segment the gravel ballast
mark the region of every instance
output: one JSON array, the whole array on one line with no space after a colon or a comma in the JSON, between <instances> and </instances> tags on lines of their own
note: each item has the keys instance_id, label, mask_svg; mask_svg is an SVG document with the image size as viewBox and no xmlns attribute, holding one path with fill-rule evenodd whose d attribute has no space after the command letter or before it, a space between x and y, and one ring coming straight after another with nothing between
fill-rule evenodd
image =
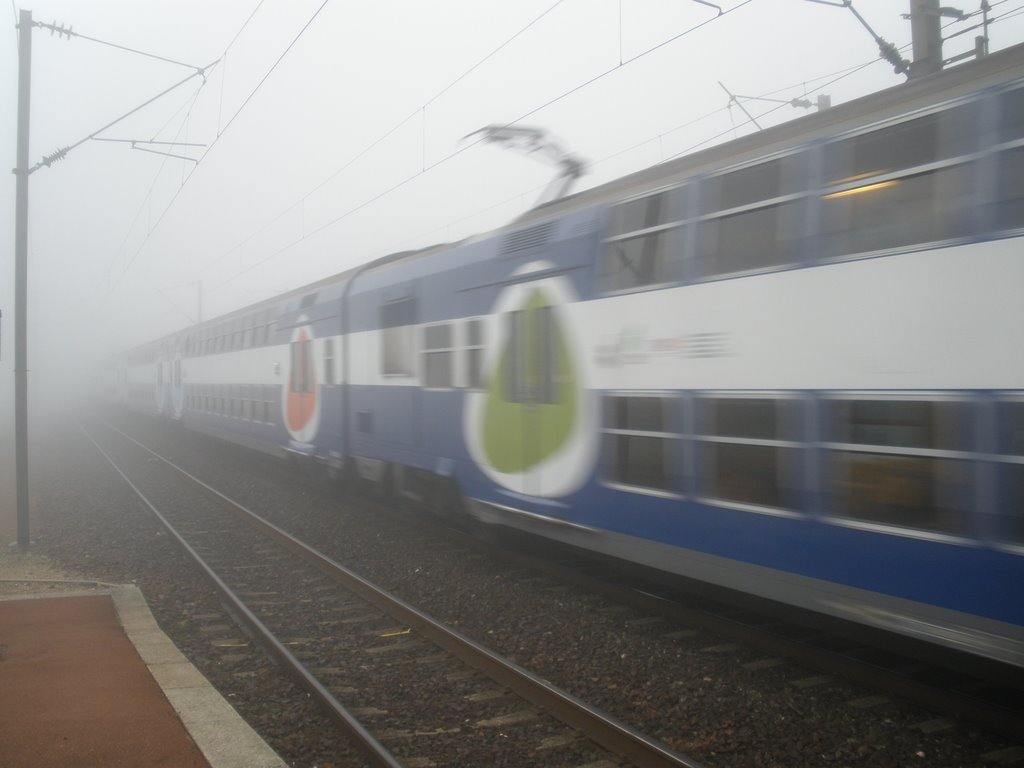
<instances>
[{"instance_id":1,"label":"gravel ballast","mask_svg":"<svg viewBox=\"0 0 1024 768\"><path fill-rule=\"evenodd\" d=\"M311 484L283 482L278 473L258 470L264 461L231 446L177 429L154 430L148 420L118 417L119 426L233 498L310 543L353 570L545 678L707 766L1009 766L1024 759L1021 747L902 702L885 700L871 691L842 681L815 679L815 673L791 663L775 663L757 652L705 633L642 616L587 591L497 560L487 548L453 544L440 523L414 524L407 514L381 512L375 504L349 503ZM45 483L35 514L37 547L67 569L102 581L135 582L143 591L162 627L221 692L292 766L346 766L363 764L312 704L280 706L278 702L296 700L294 685L251 643L229 648L212 643L210 627L230 623L213 594L112 469L77 429L47 441Z\"/></svg>"}]
</instances>

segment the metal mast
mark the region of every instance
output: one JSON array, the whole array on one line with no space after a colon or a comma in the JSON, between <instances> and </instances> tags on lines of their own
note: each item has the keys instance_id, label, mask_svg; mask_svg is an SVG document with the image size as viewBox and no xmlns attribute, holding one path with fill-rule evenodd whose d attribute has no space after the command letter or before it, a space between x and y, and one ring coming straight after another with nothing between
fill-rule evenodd
<instances>
[{"instance_id":1,"label":"metal mast","mask_svg":"<svg viewBox=\"0 0 1024 768\"><path fill-rule=\"evenodd\" d=\"M15 393L17 536L19 549L29 548L28 449L27 378L27 266L28 220L29 140L31 43L32 31L32 12L21 9L19 17L19 75L17 133L16 200L15 233Z\"/></svg>"}]
</instances>

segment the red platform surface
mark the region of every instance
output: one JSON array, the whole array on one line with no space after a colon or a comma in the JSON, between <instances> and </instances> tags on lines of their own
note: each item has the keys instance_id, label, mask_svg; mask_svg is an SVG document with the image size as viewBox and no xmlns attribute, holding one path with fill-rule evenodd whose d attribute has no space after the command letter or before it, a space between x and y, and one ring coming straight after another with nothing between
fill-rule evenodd
<instances>
[{"instance_id":1,"label":"red platform surface","mask_svg":"<svg viewBox=\"0 0 1024 768\"><path fill-rule=\"evenodd\" d=\"M0 601L0 764L6 768L92 768L162 767L203 768L208 765L121 626L111 597L102 595Z\"/></svg>"}]
</instances>

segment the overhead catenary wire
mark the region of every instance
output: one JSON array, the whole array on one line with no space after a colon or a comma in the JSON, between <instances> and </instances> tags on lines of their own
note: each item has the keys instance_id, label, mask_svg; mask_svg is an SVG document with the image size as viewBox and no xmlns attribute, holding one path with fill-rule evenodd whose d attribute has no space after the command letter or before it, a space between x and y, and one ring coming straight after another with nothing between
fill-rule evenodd
<instances>
[{"instance_id":1,"label":"overhead catenary wire","mask_svg":"<svg viewBox=\"0 0 1024 768\"><path fill-rule=\"evenodd\" d=\"M212 287L211 292L219 289L284 253L302 242L351 216L377 201L410 183L417 178L446 163L482 142L484 138L479 138L457 149L435 162L410 175L336 217L307 232L263 258ZM638 61L674 42L754 2L754 0L743 0L736 5L711 18L692 26L673 36L596 75L538 106L533 108L501 126L506 127L512 126L548 107L597 82L628 65ZM418 111L410 114L416 115Z\"/></svg>"},{"instance_id":2,"label":"overhead catenary wire","mask_svg":"<svg viewBox=\"0 0 1024 768\"><path fill-rule=\"evenodd\" d=\"M330 1L324 0L295 36L285 49L275 61L220 131L203 156L204 158L213 148L219 139L230 127L234 121L245 108L297 42L309 28Z\"/></svg>"},{"instance_id":3,"label":"overhead catenary wire","mask_svg":"<svg viewBox=\"0 0 1024 768\"><path fill-rule=\"evenodd\" d=\"M114 259L124 252L129 237L147 204L149 203L159 178L167 164L166 157L154 176L153 180L122 240L120 245L114 253ZM193 95L191 101L175 135L175 140L179 136L202 90L206 84L205 80ZM107 269L107 278L109 279L113 264L113 260ZM121 276L127 270L128 264L122 269ZM108 296L115 286L111 285L108 291ZM184 105L175 114L179 114Z\"/></svg>"},{"instance_id":4,"label":"overhead catenary wire","mask_svg":"<svg viewBox=\"0 0 1024 768\"><path fill-rule=\"evenodd\" d=\"M225 54L231 48L263 5L266 0L258 0L258 2L232 38L225 48Z\"/></svg>"},{"instance_id":5,"label":"overhead catenary wire","mask_svg":"<svg viewBox=\"0 0 1024 768\"><path fill-rule=\"evenodd\" d=\"M803 86L805 95L824 88L873 64L882 60L877 57L869 61L850 67L846 67L803 81L766 92L755 98L767 97ZM526 196L530 196L543 189L547 185L535 185L496 202L420 233L413 237L402 239L402 244L415 242L434 232L445 230L463 222L520 200ZM658 141L675 132L691 126L727 111L729 107L719 107L624 148L589 162L590 166L594 168L648 144ZM834 79L815 89L808 91L806 85L834 77ZM384 249L383 253L390 252Z\"/></svg>"},{"instance_id":6,"label":"overhead catenary wire","mask_svg":"<svg viewBox=\"0 0 1024 768\"><path fill-rule=\"evenodd\" d=\"M141 244L118 277L118 282L127 272L130 267L135 261L181 193L209 153L229 126L245 107L269 76L272 71L276 68L317 16L330 0L325 0L272 66L234 114L228 124L220 131L188 175L184 179L160 214ZM242 31L262 4L262 0L249 16L231 41L232 45ZM114 290L116 284L110 286L110 293Z\"/></svg>"},{"instance_id":7,"label":"overhead catenary wire","mask_svg":"<svg viewBox=\"0 0 1024 768\"><path fill-rule=\"evenodd\" d=\"M219 257L211 262L209 266L213 266L249 242L296 208L371 151L416 117L420 116L424 122L422 141L425 147L425 111L427 106L434 102L486 62L562 4L565 0L557 0L516 32L446 85L414 110L353 156L337 169L298 199L265 222L261 226ZM421 171L427 171L424 150Z\"/></svg>"}]
</instances>

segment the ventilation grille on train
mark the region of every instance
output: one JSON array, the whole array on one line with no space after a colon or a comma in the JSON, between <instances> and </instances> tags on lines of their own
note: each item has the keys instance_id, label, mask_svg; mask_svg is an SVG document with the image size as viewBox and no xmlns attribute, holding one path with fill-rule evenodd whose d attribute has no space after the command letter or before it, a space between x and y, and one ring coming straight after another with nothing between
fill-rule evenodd
<instances>
[{"instance_id":1,"label":"ventilation grille on train","mask_svg":"<svg viewBox=\"0 0 1024 768\"><path fill-rule=\"evenodd\" d=\"M506 239L500 255L504 256L541 247L550 242L555 222L546 222L539 225L512 233Z\"/></svg>"}]
</instances>

